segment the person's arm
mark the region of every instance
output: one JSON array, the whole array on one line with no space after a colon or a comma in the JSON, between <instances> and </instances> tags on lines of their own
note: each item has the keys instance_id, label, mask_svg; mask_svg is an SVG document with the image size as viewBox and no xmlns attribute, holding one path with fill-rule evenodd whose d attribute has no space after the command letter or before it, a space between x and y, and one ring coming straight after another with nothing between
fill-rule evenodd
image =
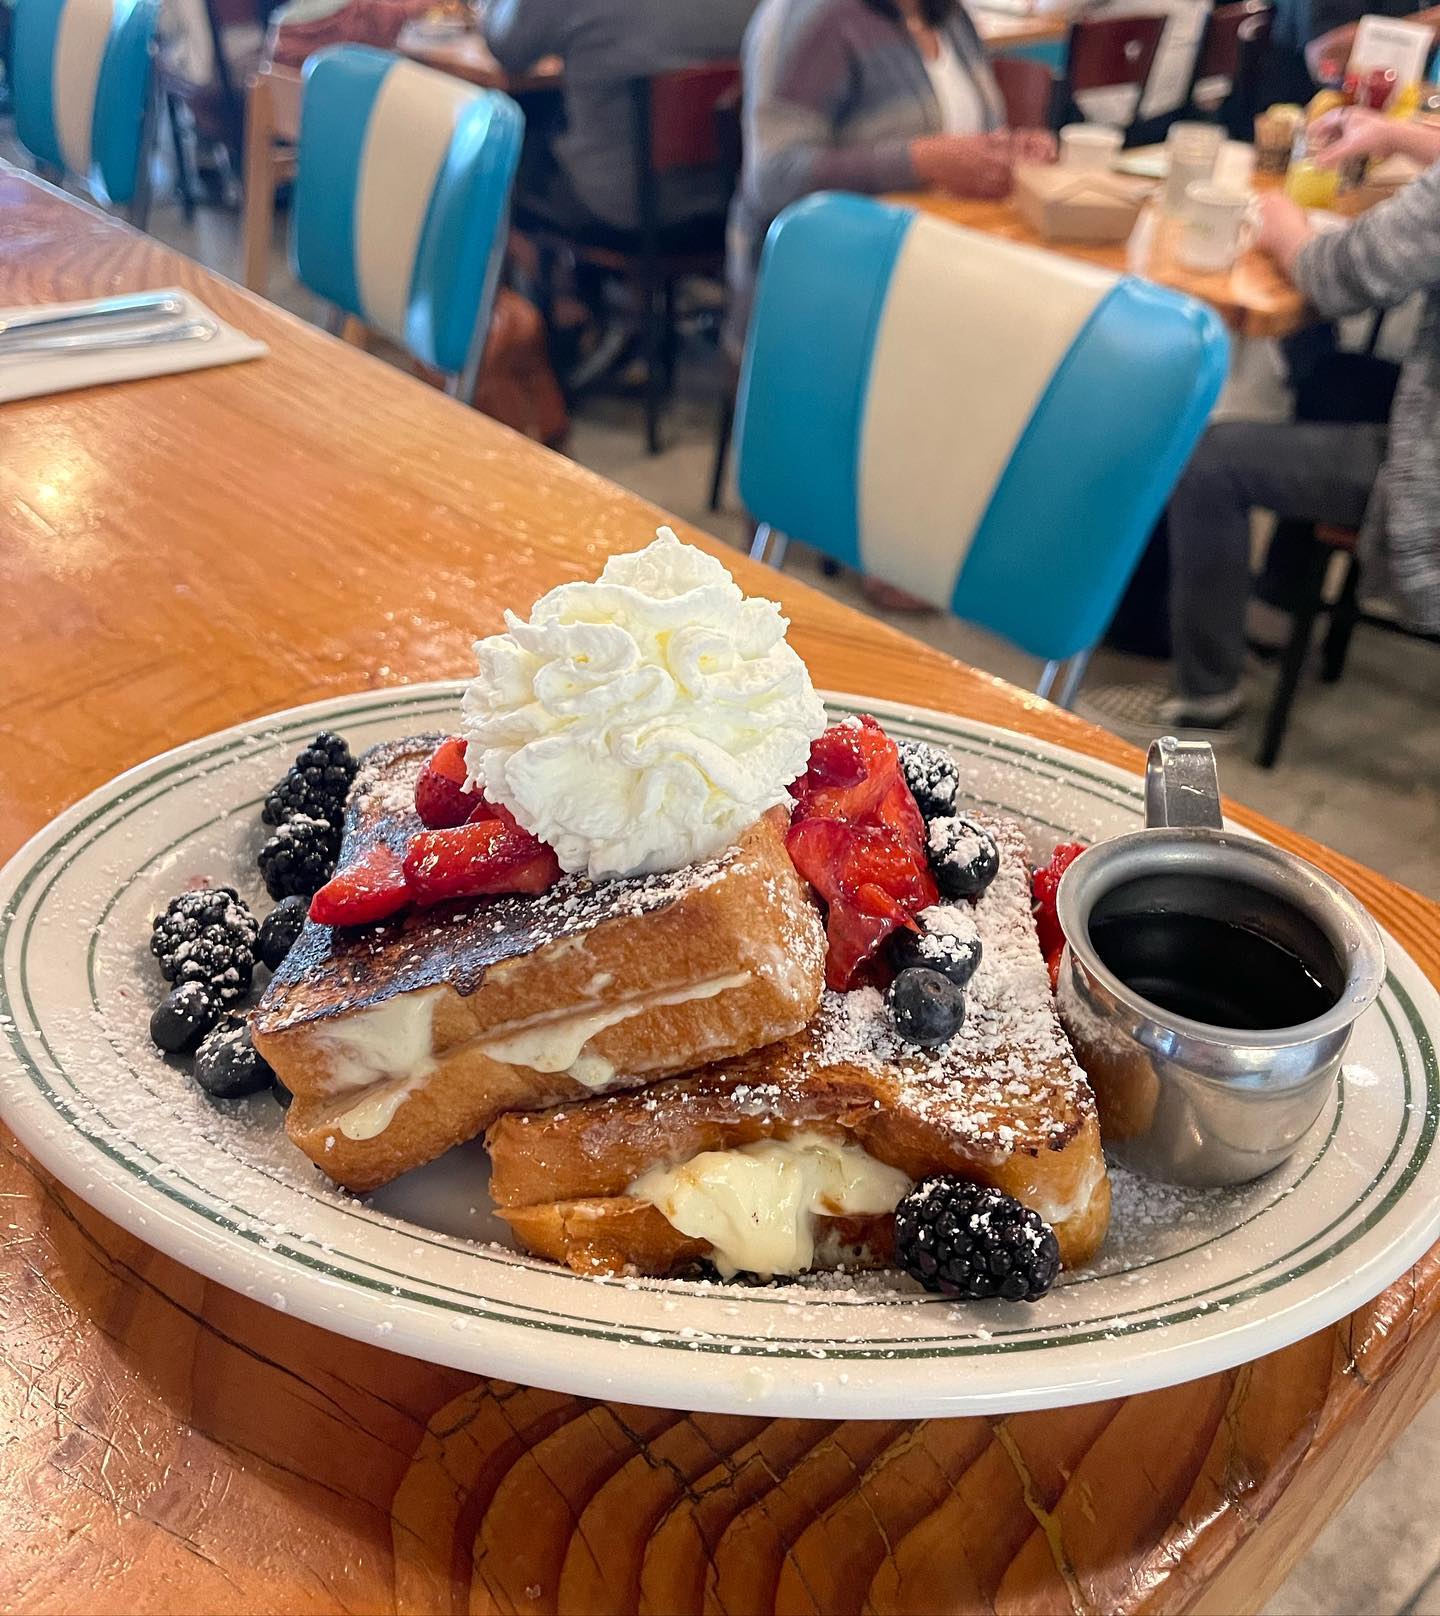
<instances>
[{"instance_id":1,"label":"person's arm","mask_svg":"<svg viewBox=\"0 0 1440 1616\"><path fill-rule=\"evenodd\" d=\"M846 147L835 145L835 131L852 85L853 65L845 35L830 7L823 5L762 8L746 40L744 62L746 117L745 163L749 188L759 210L772 217L797 199L822 189L877 194L932 185L974 196L1003 196L1011 184L1011 154L1005 137L933 135Z\"/></svg>"},{"instance_id":2,"label":"person's arm","mask_svg":"<svg viewBox=\"0 0 1440 1616\"><path fill-rule=\"evenodd\" d=\"M582 0L491 0L485 11L481 31L493 55L508 74L524 73L543 57L564 54L575 10L582 4Z\"/></svg>"},{"instance_id":3,"label":"person's arm","mask_svg":"<svg viewBox=\"0 0 1440 1616\"><path fill-rule=\"evenodd\" d=\"M1310 155L1320 166L1337 167L1354 158L1385 158L1392 155L1404 155L1425 167L1440 159L1440 126L1411 120L1398 120L1369 109L1345 107L1333 110L1315 121L1308 133Z\"/></svg>"},{"instance_id":4,"label":"person's arm","mask_svg":"<svg viewBox=\"0 0 1440 1616\"><path fill-rule=\"evenodd\" d=\"M828 6L771 5L758 12L744 46L745 158L750 190L760 211L771 217L799 198L818 190L834 189L873 194L916 187L921 181L906 141L896 140L843 150L834 145L834 134L851 82L851 66L843 33Z\"/></svg>"},{"instance_id":5,"label":"person's arm","mask_svg":"<svg viewBox=\"0 0 1440 1616\"><path fill-rule=\"evenodd\" d=\"M1313 233L1276 253L1278 260L1322 315L1330 317L1395 306L1415 292L1440 285L1440 164L1435 164L1413 182L1341 230Z\"/></svg>"}]
</instances>

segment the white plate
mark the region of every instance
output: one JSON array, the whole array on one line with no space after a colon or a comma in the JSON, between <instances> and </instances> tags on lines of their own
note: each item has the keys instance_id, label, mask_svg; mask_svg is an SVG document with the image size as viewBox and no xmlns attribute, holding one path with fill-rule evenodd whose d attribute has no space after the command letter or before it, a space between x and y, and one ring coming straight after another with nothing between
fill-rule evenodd
<instances>
[{"instance_id":1,"label":"white plate","mask_svg":"<svg viewBox=\"0 0 1440 1616\"><path fill-rule=\"evenodd\" d=\"M277 1107L267 1095L216 1109L147 1043L146 1021L162 985L146 947L150 916L194 876L236 882L251 897L260 799L297 749L322 725L345 733L357 749L389 736L454 725L459 687L447 685L374 692L299 709L199 740L130 771L75 806L28 844L0 875L0 1114L44 1166L106 1214L179 1261L237 1290L338 1332L445 1364L572 1392L684 1409L830 1417L889 1417L1014 1411L1131 1394L1223 1369L1315 1332L1371 1298L1415 1262L1440 1232L1440 1077L1431 1035L1440 1024L1440 998L1393 939L1385 992L1357 1027L1340 1093L1293 1161L1265 1180L1235 1192L1166 1191L1117 1175L1113 1228L1101 1259L1032 1307L961 1305L926 1296L894 1275L775 1288L582 1279L509 1250L486 1197L484 1152L468 1145L364 1202L337 1194L285 1140ZM1062 838L1093 839L1136 826L1141 794L1133 777L1049 745L957 718L870 701L892 732L943 741L957 753L971 797L1024 819L1040 853ZM858 705L836 696L837 715Z\"/></svg>"}]
</instances>

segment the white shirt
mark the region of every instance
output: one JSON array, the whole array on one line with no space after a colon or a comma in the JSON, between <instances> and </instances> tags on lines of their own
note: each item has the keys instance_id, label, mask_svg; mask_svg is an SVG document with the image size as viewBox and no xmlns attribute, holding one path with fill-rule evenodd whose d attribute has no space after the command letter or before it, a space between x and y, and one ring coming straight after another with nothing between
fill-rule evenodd
<instances>
[{"instance_id":1,"label":"white shirt","mask_svg":"<svg viewBox=\"0 0 1440 1616\"><path fill-rule=\"evenodd\" d=\"M983 133L986 126L984 104L971 75L962 63L949 40L941 33L937 37L938 53L934 60L922 58L940 109L942 133L964 135Z\"/></svg>"}]
</instances>

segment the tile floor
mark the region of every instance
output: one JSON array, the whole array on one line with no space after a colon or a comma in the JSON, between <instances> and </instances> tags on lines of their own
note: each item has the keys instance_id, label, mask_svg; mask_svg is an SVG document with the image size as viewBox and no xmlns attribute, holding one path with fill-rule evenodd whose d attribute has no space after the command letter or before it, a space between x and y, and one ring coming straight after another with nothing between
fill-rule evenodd
<instances>
[{"instance_id":1,"label":"tile floor","mask_svg":"<svg viewBox=\"0 0 1440 1616\"><path fill-rule=\"evenodd\" d=\"M1440 897L1440 651L1362 629L1341 684L1303 690L1280 768L1266 773L1250 762L1251 736L1223 758L1224 779L1231 794L1433 897ZM1325 1530L1267 1607L1267 1616L1440 1616L1440 1403L1435 1398ZM587 403L575 421L569 449L575 459L737 546L746 542L747 528L732 499L719 516L705 509L714 403L713 362L697 353L682 367L681 394L667 416L664 453L652 458L643 452L638 405L602 398ZM1031 660L985 632L940 614L897 617L902 628L969 662L1028 686L1038 671ZM236 219L218 210L202 209L188 228L173 205L156 208L153 233L225 274L238 276L240 259ZM1276 409L1271 358L1264 349L1247 354L1232 408L1268 413ZM819 586L869 611L852 578L826 579L812 556L795 547L787 564ZM295 283L277 249L269 294L305 317L318 316L315 300ZM1095 682L1156 675L1151 665L1101 652L1088 677Z\"/></svg>"}]
</instances>

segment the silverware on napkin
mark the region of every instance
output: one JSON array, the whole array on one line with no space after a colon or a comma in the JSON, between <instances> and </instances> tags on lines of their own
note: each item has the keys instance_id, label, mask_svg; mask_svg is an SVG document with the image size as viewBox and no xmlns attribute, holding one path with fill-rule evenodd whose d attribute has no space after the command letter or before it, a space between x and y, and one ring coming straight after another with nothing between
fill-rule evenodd
<instances>
[{"instance_id":1,"label":"silverware on napkin","mask_svg":"<svg viewBox=\"0 0 1440 1616\"><path fill-rule=\"evenodd\" d=\"M44 306L0 319L0 351L6 351L19 342L50 333L77 333L84 330L111 330L138 320L145 320L152 324L158 319L178 320L187 313L184 298L172 292L147 292L97 299L59 311Z\"/></svg>"},{"instance_id":2,"label":"silverware on napkin","mask_svg":"<svg viewBox=\"0 0 1440 1616\"><path fill-rule=\"evenodd\" d=\"M194 319L116 330L95 330L60 332L25 337L12 341L0 340L0 360L51 354L89 354L183 342L204 342L219 334L219 326L210 319Z\"/></svg>"}]
</instances>

